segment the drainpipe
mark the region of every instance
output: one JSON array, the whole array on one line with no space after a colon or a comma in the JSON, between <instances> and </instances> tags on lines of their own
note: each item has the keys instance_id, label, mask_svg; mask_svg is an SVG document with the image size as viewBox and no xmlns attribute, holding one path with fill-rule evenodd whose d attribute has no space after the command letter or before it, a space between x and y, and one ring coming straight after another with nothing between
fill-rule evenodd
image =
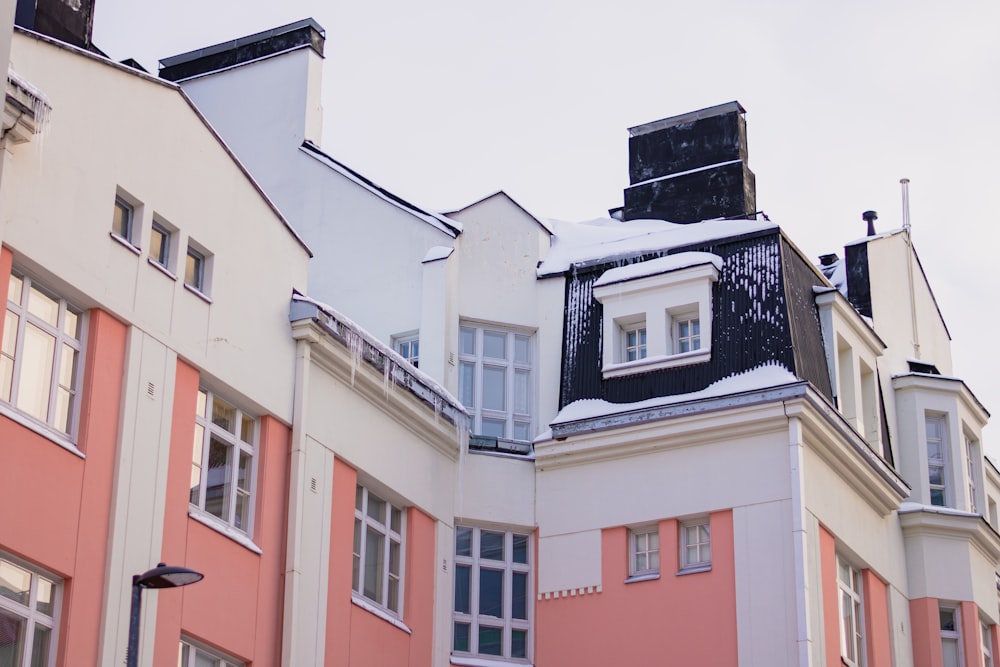
<instances>
[{"instance_id":1,"label":"drainpipe","mask_svg":"<svg viewBox=\"0 0 1000 667\"><path fill-rule=\"evenodd\" d=\"M809 606L810 579L808 568L808 553L809 537L806 525L806 513L803 484L804 468L804 446L801 420L788 414L787 403L785 409L788 420L790 479L792 522L792 537L795 598L795 633L797 664L803 667L808 667L811 663L810 619Z\"/></svg>"}]
</instances>

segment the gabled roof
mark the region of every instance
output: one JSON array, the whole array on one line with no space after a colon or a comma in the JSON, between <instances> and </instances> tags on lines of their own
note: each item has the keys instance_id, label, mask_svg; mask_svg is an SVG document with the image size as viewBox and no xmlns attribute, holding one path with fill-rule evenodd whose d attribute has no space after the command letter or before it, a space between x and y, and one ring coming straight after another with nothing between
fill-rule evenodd
<instances>
[{"instance_id":1,"label":"gabled roof","mask_svg":"<svg viewBox=\"0 0 1000 667\"><path fill-rule=\"evenodd\" d=\"M375 183L323 151L316 144L306 139L300 149L367 190L376 196L446 233L453 238L457 237L463 230L462 224L441 214L426 211L412 204Z\"/></svg>"},{"instance_id":2,"label":"gabled roof","mask_svg":"<svg viewBox=\"0 0 1000 667\"><path fill-rule=\"evenodd\" d=\"M503 190L498 190L493 193L477 200L459 209L443 214L449 216L457 215L495 198L503 198L515 206L550 235L554 235L554 231L550 225L536 217Z\"/></svg>"}]
</instances>

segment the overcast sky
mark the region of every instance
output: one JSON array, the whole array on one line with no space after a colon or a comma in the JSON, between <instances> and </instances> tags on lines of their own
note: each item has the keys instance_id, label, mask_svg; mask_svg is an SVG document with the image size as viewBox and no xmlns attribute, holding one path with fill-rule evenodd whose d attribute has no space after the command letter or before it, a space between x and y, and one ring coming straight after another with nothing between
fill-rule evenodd
<instances>
[{"instance_id":1,"label":"overcast sky","mask_svg":"<svg viewBox=\"0 0 1000 667\"><path fill-rule=\"evenodd\" d=\"M450 211L502 188L538 217L577 220L596 218L621 203L627 180L627 127L736 99L747 109L749 165L756 175L758 204L811 259L830 251L843 255L843 244L864 236L863 210L877 209L879 232L901 226L900 178L909 177L913 239L953 338L954 371L1000 419L1000 355L995 348L1000 317L994 270L1000 237L1000 132L996 118L1000 109L1000 4L995 0L794 2L790 0L704 0L684 3L661 0L516 0L332 1L284 0L97 0L93 41L117 61L132 56L154 73L159 59L312 16L326 29L324 149L381 185L425 208ZM984 436L989 453L1000 460L1000 426L992 425Z\"/></svg>"}]
</instances>

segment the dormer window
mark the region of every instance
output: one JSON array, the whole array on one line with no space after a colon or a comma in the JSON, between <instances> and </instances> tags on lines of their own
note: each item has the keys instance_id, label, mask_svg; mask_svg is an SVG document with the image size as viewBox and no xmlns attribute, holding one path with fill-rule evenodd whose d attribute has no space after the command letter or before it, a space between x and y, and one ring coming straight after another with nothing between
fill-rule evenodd
<instances>
[{"instance_id":1,"label":"dormer window","mask_svg":"<svg viewBox=\"0 0 1000 667\"><path fill-rule=\"evenodd\" d=\"M594 283L593 295L603 306L603 377L607 378L705 362L711 358L712 286L718 279L723 259L714 254L699 252L686 252L608 270Z\"/></svg>"}]
</instances>

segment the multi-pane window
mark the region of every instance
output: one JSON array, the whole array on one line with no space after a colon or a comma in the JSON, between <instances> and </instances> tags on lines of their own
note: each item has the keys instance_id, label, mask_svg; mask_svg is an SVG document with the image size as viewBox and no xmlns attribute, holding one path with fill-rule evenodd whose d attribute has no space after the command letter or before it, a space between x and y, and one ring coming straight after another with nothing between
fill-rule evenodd
<instances>
[{"instance_id":1,"label":"multi-pane window","mask_svg":"<svg viewBox=\"0 0 1000 667\"><path fill-rule=\"evenodd\" d=\"M356 501L353 546L353 558L352 581L354 591L398 616L402 615L403 546L404 514L402 509L393 505L359 485L356 489Z\"/></svg>"},{"instance_id":2,"label":"multi-pane window","mask_svg":"<svg viewBox=\"0 0 1000 667\"><path fill-rule=\"evenodd\" d=\"M926 429L928 472L930 501L932 505L943 506L947 505L947 471L946 467L947 453L946 421L944 415L927 415L925 419Z\"/></svg>"},{"instance_id":3,"label":"multi-pane window","mask_svg":"<svg viewBox=\"0 0 1000 667\"><path fill-rule=\"evenodd\" d=\"M646 328L644 324L640 324L623 328L624 356L624 361L635 361L646 358L647 354L646 335Z\"/></svg>"},{"instance_id":4,"label":"multi-pane window","mask_svg":"<svg viewBox=\"0 0 1000 667\"><path fill-rule=\"evenodd\" d=\"M166 269L170 258L170 232L162 225L154 220L151 230L149 249L149 258Z\"/></svg>"},{"instance_id":5,"label":"multi-pane window","mask_svg":"<svg viewBox=\"0 0 1000 667\"><path fill-rule=\"evenodd\" d=\"M992 644L990 630L990 626L980 620L980 632L982 656L983 667L993 667L992 652Z\"/></svg>"},{"instance_id":6,"label":"multi-pane window","mask_svg":"<svg viewBox=\"0 0 1000 667\"><path fill-rule=\"evenodd\" d=\"M710 526L708 516L700 519L682 522L680 526L680 563L682 569L707 567L711 565L711 545Z\"/></svg>"},{"instance_id":7,"label":"multi-pane window","mask_svg":"<svg viewBox=\"0 0 1000 667\"><path fill-rule=\"evenodd\" d=\"M488 656L517 660L528 660L530 656L530 548L529 535L471 527L456 526L456 543L453 630L453 651L458 654Z\"/></svg>"},{"instance_id":8,"label":"multi-pane window","mask_svg":"<svg viewBox=\"0 0 1000 667\"><path fill-rule=\"evenodd\" d=\"M255 458L257 423L255 419L210 391L203 389L198 392L191 476L190 503L248 535L251 531L254 510Z\"/></svg>"},{"instance_id":9,"label":"multi-pane window","mask_svg":"<svg viewBox=\"0 0 1000 667\"><path fill-rule=\"evenodd\" d=\"M116 197L114 207L112 226L112 233L131 244L135 246L134 231L134 208L120 197Z\"/></svg>"},{"instance_id":10,"label":"multi-pane window","mask_svg":"<svg viewBox=\"0 0 1000 667\"><path fill-rule=\"evenodd\" d=\"M532 421L532 377L533 337L528 334L495 328L465 325L460 328L459 398L473 416L472 430L475 434L528 442L533 438Z\"/></svg>"},{"instance_id":11,"label":"multi-pane window","mask_svg":"<svg viewBox=\"0 0 1000 667\"><path fill-rule=\"evenodd\" d=\"M837 559L838 577L841 653L842 661L851 667L859 667L864 665L864 641L862 583L861 572L838 555Z\"/></svg>"},{"instance_id":12,"label":"multi-pane window","mask_svg":"<svg viewBox=\"0 0 1000 667\"><path fill-rule=\"evenodd\" d=\"M961 626L958 608L941 605L939 609L940 627L940 636L942 648L943 667L958 667L963 664L961 658Z\"/></svg>"},{"instance_id":13,"label":"multi-pane window","mask_svg":"<svg viewBox=\"0 0 1000 667\"><path fill-rule=\"evenodd\" d=\"M0 556L0 665L14 667L46 667L53 664L56 645L56 619L58 604L59 587L56 581Z\"/></svg>"},{"instance_id":14,"label":"multi-pane window","mask_svg":"<svg viewBox=\"0 0 1000 667\"><path fill-rule=\"evenodd\" d=\"M243 667L244 663L220 655L213 651L206 649L187 640L182 639L180 643L178 667Z\"/></svg>"},{"instance_id":15,"label":"multi-pane window","mask_svg":"<svg viewBox=\"0 0 1000 667\"><path fill-rule=\"evenodd\" d=\"M978 451L977 443L970 436L965 436L967 471L967 481L969 505L969 511L973 513L978 513L976 478L977 477Z\"/></svg>"},{"instance_id":16,"label":"multi-pane window","mask_svg":"<svg viewBox=\"0 0 1000 667\"><path fill-rule=\"evenodd\" d=\"M660 565L659 558L659 539L657 526L648 526L629 530L629 560L630 564L629 571L630 576L638 576L658 573Z\"/></svg>"},{"instance_id":17,"label":"multi-pane window","mask_svg":"<svg viewBox=\"0 0 1000 667\"><path fill-rule=\"evenodd\" d=\"M415 367L419 367L419 340L417 336L409 336L396 339L394 345L396 351L405 359L411 363Z\"/></svg>"},{"instance_id":18,"label":"multi-pane window","mask_svg":"<svg viewBox=\"0 0 1000 667\"><path fill-rule=\"evenodd\" d=\"M81 371L83 315L64 300L41 287L30 278L11 273L8 289L8 301L0 350L0 399L12 405L21 412L65 434L72 435L74 430Z\"/></svg>"},{"instance_id":19,"label":"multi-pane window","mask_svg":"<svg viewBox=\"0 0 1000 667\"><path fill-rule=\"evenodd\" d=\"M184 280L186 284L201 292L205 292L205 267L206 259L204 253L188 245L185 266Z\"/></svg>"},{"instance_id":20,"label":"multi-pane window","mask_svg":"<svg viewBox=\"0 0 1000 667\"><path fill-rule=\"evenodd\" d=\"M676 335L676 353L682 353L694 351L701 348L700 333L700 322L697 317L687 316L683 316L675 319Z\"/></svg>"}]
</instances>

